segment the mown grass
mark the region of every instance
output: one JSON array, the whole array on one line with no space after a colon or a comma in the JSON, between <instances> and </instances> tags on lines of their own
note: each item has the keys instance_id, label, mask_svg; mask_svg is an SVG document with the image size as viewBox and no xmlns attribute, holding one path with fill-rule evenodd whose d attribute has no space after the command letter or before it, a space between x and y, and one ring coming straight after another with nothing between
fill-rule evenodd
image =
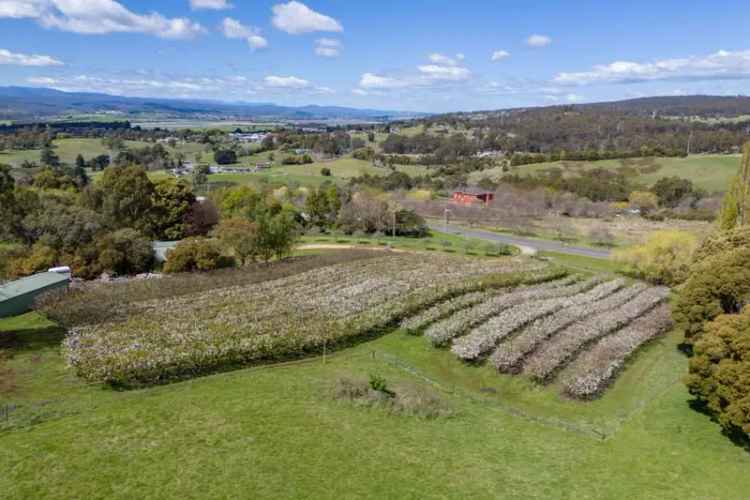
<instances>
[{"instance_id":1,"label":"mown grass","mask_svg":"<svg viewBox=\"0 0 750 500\"><path fill-rule=\"evenodd\" d=\"M646 168L647 172L634 176L633 180L646 186L650 186L661 178L675 176L691 180L695 185L711 192L725 191L731 180L739 168L740 155L692 155L685 158L655 158L624 160L604 160L593 162L573 161L541 163L521 166L513 168L511 172L523 175L535 174L551 168L561 168L565 174L569 175L595 168L602 168L610 170L615 170L628 165L635 165L636 169L640 163L653 166ZM493 169L472 173L470 177L472 181L477 182L484 177L499 178L505 173L499 167Z\"/></svg>"},{"instance_id":2,"label":"mown grass","mask_svg":"<svg viewBox=\"0 0 750 500\"><path fill-rule=\"evenodd\" d=\"M675 347L680 338L677 332L646 347L601 400L587 404L561 399L555 388L537 388L519 377L499 376L489 367L463 365L447 352L433 350L420 338L396 332L331 356L283 365L242 370L149 389L121 392L85 385L66 371L55 342L26 344L27 331L19 334L8 365L15 369L17 389L11 395L0 395L0 406L15 408L0 419L0 489L4 498L194 498L217 497L291 498L724 498L744 498L750 483L750 455L721 436L718 425L687 407L688 394L679 380L686 363ZM331 390L342 377L367 378L370 373L383 376L393 388L407 383L437 392L452 412L451 418L428 419L395 415L376 406L369 408L331 398ZM8 335L5 330L45 324L37 316L29 315L12 320L0 320L0 335Z\"/></svg>"}]
</instances>

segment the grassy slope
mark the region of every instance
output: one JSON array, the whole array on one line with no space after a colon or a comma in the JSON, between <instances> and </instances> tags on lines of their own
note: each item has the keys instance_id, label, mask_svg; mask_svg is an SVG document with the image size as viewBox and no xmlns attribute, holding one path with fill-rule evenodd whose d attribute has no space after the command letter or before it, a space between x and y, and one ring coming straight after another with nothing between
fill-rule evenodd
<instances>
[{"instance_id":1,"label":"grassy slope","mask_svg":"<svg viewBox=\"0 0 750 500\"><path fill-rule=\"evenodd\" d=\"M637 176L636 181L649 186L662 177L676 176L690 179L697 185L711 192L716 191L724 191L739 168L740 155L695 155L685 158L654 158L654 162L662 167L656 172ZM551 167L563 168L572 174L578 170L596 168L615 169L620 167L624 164L619 160L603 160L595 162L556 162L536 164L516 167L514 171L520 174L529 173L536 173ZM504 175L500 168L496 168L471 174L471 180L475 182L484 177L496 178Z\"/></svg>"},{"instance_id":2,"label":"grassy slope","mask_svg":"<svg viewBox=\"0 0 750 500\"><path fill-rule=\"evenodd\" d=\"M336 182L344 182L350 178L360 176L364 174L379 175L386 175L390 172L386 169L375 167L371 163L349 157L345 157L329 162L318 162L306 165L287 165L275 166L268 170L251 174L217 174L209 176L210 182L232 182L240 184L255 184L264 179L269 181L282 183L295 182L305 186L317 186L328 180ZM422 174L426 171L425 167L415 166L399 166L398 170L414 175ZM321 168L327 168L331 169L332 177L321 176ZM254 165L256 155L252 155L253 161L243 163L238 165Z\"/></svg>"},{"instance_id":3,"label":"grassy slope","mask_svg":"<svg viewBox=\"0 0 750 500\"><path fill-rule=\"evenodd\" d=\"M130 498L134 497L183 498L252 496L258 498L327 498L346 497L395 498L742 498L749 485L750 457L721 436L716 425L687 407L688 395L678 380L685 361L675 349L676 335L649 346L604 399L589 405L562 400L553 389L537 389L519 378L498 376L488 367L465 367L447 352L430 349L423 340L397 332L328 358L283 366L249 369L141 391L117 392L84 385L64 369L55 341L20 347L10 364L17 372L19 389L4 400L19 405L0 436L0 489L6 498ZM377 372L392 384L432 385L457 412L454 418L428 421L412 417L390 416L381 410L355 407L329 398L330 385L340 376L365 376Z\"/></svg>"},{"instance_id":4,"label":"grassy slope","mask_svg":"<svg viewBox=\"0 0 750 500\"><path fill-rule=\"evenodd\" d=\"M9 365L16 371L16 391L0 395L0 408L6 403L20 406L0 427L0 471L0 489L7 497L180 498L253 496L260 498L332 498L339 497L414 498L744 498L749 485L750 455L722 436L717 425L688 407L689 396L680 381L686 360L675 348L681 337L677 331L645 348L602 399L589 404L562 399L556 387L538 388L520 377L498 376L491 367L462 365L448 351L431 349L423 339L397 332L331 356L285 365L242 370L139 391L117 392L83 384L62 366L57 336L49 331L41 335L20 334ZM340 376L365 377L372 372L384 376L393 388L405 384L432 387L457 412L453 418L434 420L389 415L382 410L356 407L330 398L330 387ZM47 324L32 314L15 320L0 320L0 333L27 325L42 329ZM567 262L580 269L592 269L591 261Z\"/></svg>"}]
</instances>

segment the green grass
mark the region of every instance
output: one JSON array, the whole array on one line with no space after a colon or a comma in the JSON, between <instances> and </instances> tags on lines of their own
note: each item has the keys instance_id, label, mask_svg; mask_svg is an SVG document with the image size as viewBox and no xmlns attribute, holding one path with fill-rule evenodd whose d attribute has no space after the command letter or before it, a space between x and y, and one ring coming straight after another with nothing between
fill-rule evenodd
<instances>
[{"instance_id":1,"label":"green grass","mask_svg":"<svg viewBox=\"0 0 750 500\"><path fill-rule=\"evenodd\" d=\"M350 236L338 234L302 236L301 244L336 244L359 245L387 245L397 249L424 251L435 251L457 253L467 253L467 241L471 245L468 250L479 256L485 256L488 241L479 239L467 238L458 235L436 231L431 231L427 237L420 238L402 237L395 237L384 235L376 238L368 235ZM515 247L510 247L514 253L518 253ZM498 247L493 246L493 250Z\"/></svg>"},{"instance_id":2,"label":"green grass","mask_svg":"<svg viewBox=\"0 0 750 500\"><path fill-rule=\"evenodd\" d=\"M551 252L539 252L538 256L546 259L551 262L568 268L575 272L582 272L594 274L621 274L625 270L624 266L610 259L600 259L588 257L580 255L574 255Z\"/></svg>"},{"instance_id":3,"label":"green grass","mask_svg":"<svg viewBox=\"0 0 750 500\"><path fill-rule=\"evenodd\" d=\"M64 163L73 164L78 154L82 154L86 159L103 154L109 154L112 152L102 144L100 139L61 139L53 141L53 146L56 153ZM18 168L24 160L40 163L41 149L35 150L17 150L0 152L0 163L5 163ZM140 141L124 141L128 148L144 147L150 143Z\"/></svg>"},{"instance_id":4,"label":"green grass","mask_svg":"<svg viewBox=\"0 0 750 500\"><path fill-rule=\"evenodd\" d=\"M232 182L238 184L257 184L263 181L282 184L295 183L303 186L316 187L327 181L339 184L345 183L351 178L366 174L375 175L387 175L389 170L373 166L371 163L349 157L344 157L332 161L320 162L304 165L276 165L269 169L257 173L243 174L214 174L209 176L209 182ZM411 165L397 167L397 170L413 176L423 174L427 171L426 167ZM234 166L254 166L257 161L267 161L268 152L258 155L254 155L248 158L256 158L251 161L247 158L242 158L240 163ZM332 176L328 177L321 174L323 168L330 168ZM276 160L279 161L279 153L276 151Z\"/></svg>"},{"instance_id":5,"label":"green grass","mask_svg":"<svg viewBox=\"0 0 750 500\"><path fill-rule=\"evenodd\" d=\"M246 369L143 390L119 392L81 383L65 367L58 347L59 335L32 328L47 326L32 314L13 320L0 320L0 337L26 324L31 330L16 334L8 366L15 371L16 391L0 395L0 405L15 405L15 410L0 419L0 485L4 498L366 498L589 498L625 499L744 498L750 485L750 455L721 436L718 425L688 407L689 396L680 381L686 362L676 348L677 332L648 346L602 399L588 404L561 399L555 387L538 388L519 377L499 376L489 367L463 365L448 352L430 348L423 339L396 332L327 357L288 364ZM433 420L391 415L381 409L359 407L331 398L331 387L340 376L366 378L373 373L384 377L392 389L408 385L434 390L454 412L454 417Z\"/></svg>"},{"instance_id":6,"label":"green grass","mask_svg":"<svg viewBox=\"0 0 750 500\"><path fill-rule=\"evenodd\" d=\"M740 162L740 155L693 155L686 158L660 158L646 159L661 167L656 172L639 175L635 177L635 181L644 185L649 186L661 178L675 176L690 179L694 184L711 192L726 190L732 177L737 173ZM574 161L541 163L516 167L511 171L522 175L541 172L552 167L562 168L566 174L573 174L580 171L594 168L617 169L627 164L628 160L602 160L594 162L580 162ZM470 174L471 181L476 182L484 177L499 178L504 174L500 167ZM641 159L633 159L636 164Z\"/></svg>"}]
</instances>

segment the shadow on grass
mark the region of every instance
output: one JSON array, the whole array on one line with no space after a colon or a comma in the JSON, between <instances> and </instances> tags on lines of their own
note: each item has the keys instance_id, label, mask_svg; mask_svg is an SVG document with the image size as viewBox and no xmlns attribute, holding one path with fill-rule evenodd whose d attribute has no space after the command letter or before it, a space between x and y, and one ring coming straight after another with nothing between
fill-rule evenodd
<instances>
[{"instance_id":1,"label":"shadow on grass","mask_svg":"<svg viewBox=\"0 0 750 500\"><path fill-rule=\"evenodd\" d=\"M41 328L35 328L6 331L0 332L0 349L6 349L10 355L22 352L35 351L47 348L59 346L65 335L64 329L57 327L45 327Z\"/></svg>"},{"instance_id":2,"label":"shadow on grass","mask_svg":"<svg viewBox=\"0 0 750 500\"><path fill-rule=\"evenodd\" d=\"M741 448L750 454L750 437L742 429L735 427L727 428L723 426L722 427L721 433L727 438L736 446ZM706 401L695 398L687 402L691 409L709 418L715 423L720 424L714 413L708 407Z\"/></svg>"}]
</instances>

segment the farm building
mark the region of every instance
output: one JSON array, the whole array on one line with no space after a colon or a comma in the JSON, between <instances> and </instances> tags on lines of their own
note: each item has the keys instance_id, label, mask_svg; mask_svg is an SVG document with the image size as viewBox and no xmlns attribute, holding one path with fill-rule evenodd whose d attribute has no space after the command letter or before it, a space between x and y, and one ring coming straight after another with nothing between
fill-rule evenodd
<instances>
[{"instance_id":1,"label":"farm building","mask_svg":"<svg viewBox=\"0 0 750 500\"><path fill-rule=\"evenodd\" d=\"M487 203L491 202L494 198L494 194L493 192L477 188L467 187L469 188L462 188L455 191L452 196L452 201L460 203L474 203L478 202Z\"/></svg>"},{"instance_id":2,"label":"farm building","mask_svg":"<svg viewBox=\"0 0 750 500\"><path fill-rule=\"evenodd\" d=\"M7 317L22 314L30 309L36 297L43 293L48 291L67 287L70 281L70 273L48 272L43 272L31 276L7 283L0 287L0 317Z\"/></svg>"}]
</instances>

